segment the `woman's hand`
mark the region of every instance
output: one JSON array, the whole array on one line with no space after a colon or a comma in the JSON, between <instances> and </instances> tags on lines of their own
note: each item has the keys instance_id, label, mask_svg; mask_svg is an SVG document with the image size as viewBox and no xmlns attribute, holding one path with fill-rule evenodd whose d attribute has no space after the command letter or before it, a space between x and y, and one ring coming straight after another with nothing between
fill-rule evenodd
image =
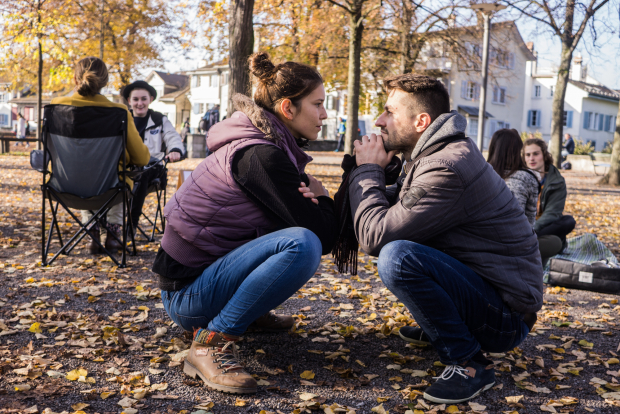
<instances>
[{"instance_id":1,"label":"woman's hand","mask_svg":"<svg viewBox=\"0 0 620 414\"><path fill-rule=\"evenodd\" d=\"M313 192L317 197L320 196L325 196L329 197L329 193L326 188L322 185L321 181L318 180L310 174L307 174L310 183L309 187L312 193Z\"/></svg>"},{"instance_id":2,"label":"woman's hand","mask_svg":"<svg viewBox=\"0 0 620 414\"><path fill-rule=\"evenodd\" d=\"M180 160L181 156L178 152L174 151L166 155L166 159L167 158L169 162L176 162Z\"/></svg>"},{"instance_id":3,"label":"woman's hand","mask_svg":"<svg viewBox=\"0 0 620 414\"><path fill-rule=\"evenodd\" d=\"M316 197L309 187L307 187L305 183L301 181L301 187L297 188L302 194L305 198L310 198L313 203L318 204L318 200L314 197Z\"/></svg>"},{"instance_id":4,"label":"woman's hand","mask_svg":"<svg viewBox=\"0 0 620 414\"><path fill-rule=\"evenodd\" d=\"M309 188L303 181L299 190L305 198L311 198L311 201L318 205L317 196L328 196L329 198L329 193L322 183L311 175L307 174L309 181Z\"/></svg>"}]
</instances>

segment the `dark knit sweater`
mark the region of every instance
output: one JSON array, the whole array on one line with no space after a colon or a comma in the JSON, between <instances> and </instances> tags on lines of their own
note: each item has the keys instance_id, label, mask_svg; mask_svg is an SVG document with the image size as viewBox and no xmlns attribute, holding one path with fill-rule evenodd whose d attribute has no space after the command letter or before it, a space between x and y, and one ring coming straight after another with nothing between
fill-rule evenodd
<instances>
[{"instance_id":1,"label":"dark knit sweater","mask_svg":"<svg viewBox=\"0 0 620 414\"><path fill-rule=\"evenodd\" d=\"M252 201L258 205L274 224L274 231L292 227L304 227L314 232L322 243L323 255L330 252L337 238L338 225L334 210L333 199L324 196L318 197L319 205L315 204L301 194L298 189L302 181L309 185L308 176L299 173L284 151L274 145L255 145L240 150L233 159L232 166L233 177L242 190ZM159 286L161 290L172 291L179 290L194 281L208 266L196 268L185 266L175 260L160 247L153 266L153 271L159 275Z\"/></svg>"}]
</instances>

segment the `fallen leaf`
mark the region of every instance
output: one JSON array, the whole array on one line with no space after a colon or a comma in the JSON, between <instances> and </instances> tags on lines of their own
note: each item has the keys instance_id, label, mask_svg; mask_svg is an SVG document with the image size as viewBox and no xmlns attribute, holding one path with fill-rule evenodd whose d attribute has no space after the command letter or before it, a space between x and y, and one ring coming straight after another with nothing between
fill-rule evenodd
<instances>
[{"instance_id":1,"label":"fallen leaf","mask_svg":"<svg viewBox=\"0 0 620 414\"><path fill-rule=\"evenodd\" d=\"M311 371L304 371L304 372L300 374L300 376L301 378L309 380L314 379L315 375L315 373Z\"/></svg>"}]
</instances>

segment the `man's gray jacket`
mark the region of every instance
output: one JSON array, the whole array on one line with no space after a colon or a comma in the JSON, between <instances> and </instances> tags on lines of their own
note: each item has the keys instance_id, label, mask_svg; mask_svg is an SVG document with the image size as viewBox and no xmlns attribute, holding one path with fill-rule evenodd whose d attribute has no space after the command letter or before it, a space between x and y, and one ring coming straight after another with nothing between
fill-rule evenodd
<instances>
[{"instance_id":1,"label":"man's gray jacket","mask_svg":"<svg viewBox=\"0 0 620 414\"><path fill-rule=\"evenodd\" d=\"M349 194L356 235L363 250L377 256L385 245L394 240L407 240L425 245L446 253L466 265L494 286L506 304L516 311L524 313L537 312L542 306L543 288L541 260L536 236L518 203L504 182L486 161L472 140L462 135L466 127L466 119L454 111L438 117L423 134L414 149L412 159L430 146L444 139L451 141L443 149L417 160L392 198L386 191L384 170L378 164L364 164L355 169L350 176Z\"/></svg>"}]
</instances>

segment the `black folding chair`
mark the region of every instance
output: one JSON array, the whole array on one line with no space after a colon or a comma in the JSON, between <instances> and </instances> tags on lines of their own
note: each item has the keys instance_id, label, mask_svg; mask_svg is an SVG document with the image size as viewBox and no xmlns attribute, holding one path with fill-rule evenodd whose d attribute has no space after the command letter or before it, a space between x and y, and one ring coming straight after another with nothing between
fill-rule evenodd
<instances>
[{"instance_id":1,"label":"black folding chair","mask_svg":"<svg viewBox=\"0 0 620 414\"><path fill-rule=\"evenodd\" d=\"M163 164L163 169L159 175L149 183L147 194L155 194L157 202L155 216L152 221L145 213L143 208L140 217L144 217L148 223L148 227L145 231L140 225L138 221L136 228L149 242L155 242L155 233L163 234L165 227L165 218L163 214L163 209L166 203L166 191L168 175L167 164L168 160L165 158L158 160L152 160L152 161L147 168L155 168L157 164ZM161 220L161 230L157 225L158 220Z\"/></svg>"},{"instance_id":2,"label":"black folding chair","mask_svg":"<svg viewBox=\"0 0 620 414\"><path fill-rule=\"evenodd\" d=\"M31 153L31 165L43 173L42 194L42 265L50 265L60 254L69 254L81 241L86 235L90 236L113 261L118 267L126 267L127 239L127 229L131 224L128 212L131 190L125 182L126 175L127 110L121 108L92 106L84 107L77 107L65 105L47 105L44 109L43 126L42 130L43 150ZM98 223L105 228L107 214L112 206L122 203L123 217L121 239L112 232L108 232L108 237L113 236L123 247L120 263L93 235L93 224ZM58 222L58 205L63 207L79 226L78 231L64 244ZM70 209L87 210L91 211L92 217L84 224ZM51 242L55 229L61 248L48 260ZM52 219L46 232L46 206L49 202ZM132 254L136 254L134 242ZM47 169L51 161L51 172Z\"/></svg>"}]
</instances>

